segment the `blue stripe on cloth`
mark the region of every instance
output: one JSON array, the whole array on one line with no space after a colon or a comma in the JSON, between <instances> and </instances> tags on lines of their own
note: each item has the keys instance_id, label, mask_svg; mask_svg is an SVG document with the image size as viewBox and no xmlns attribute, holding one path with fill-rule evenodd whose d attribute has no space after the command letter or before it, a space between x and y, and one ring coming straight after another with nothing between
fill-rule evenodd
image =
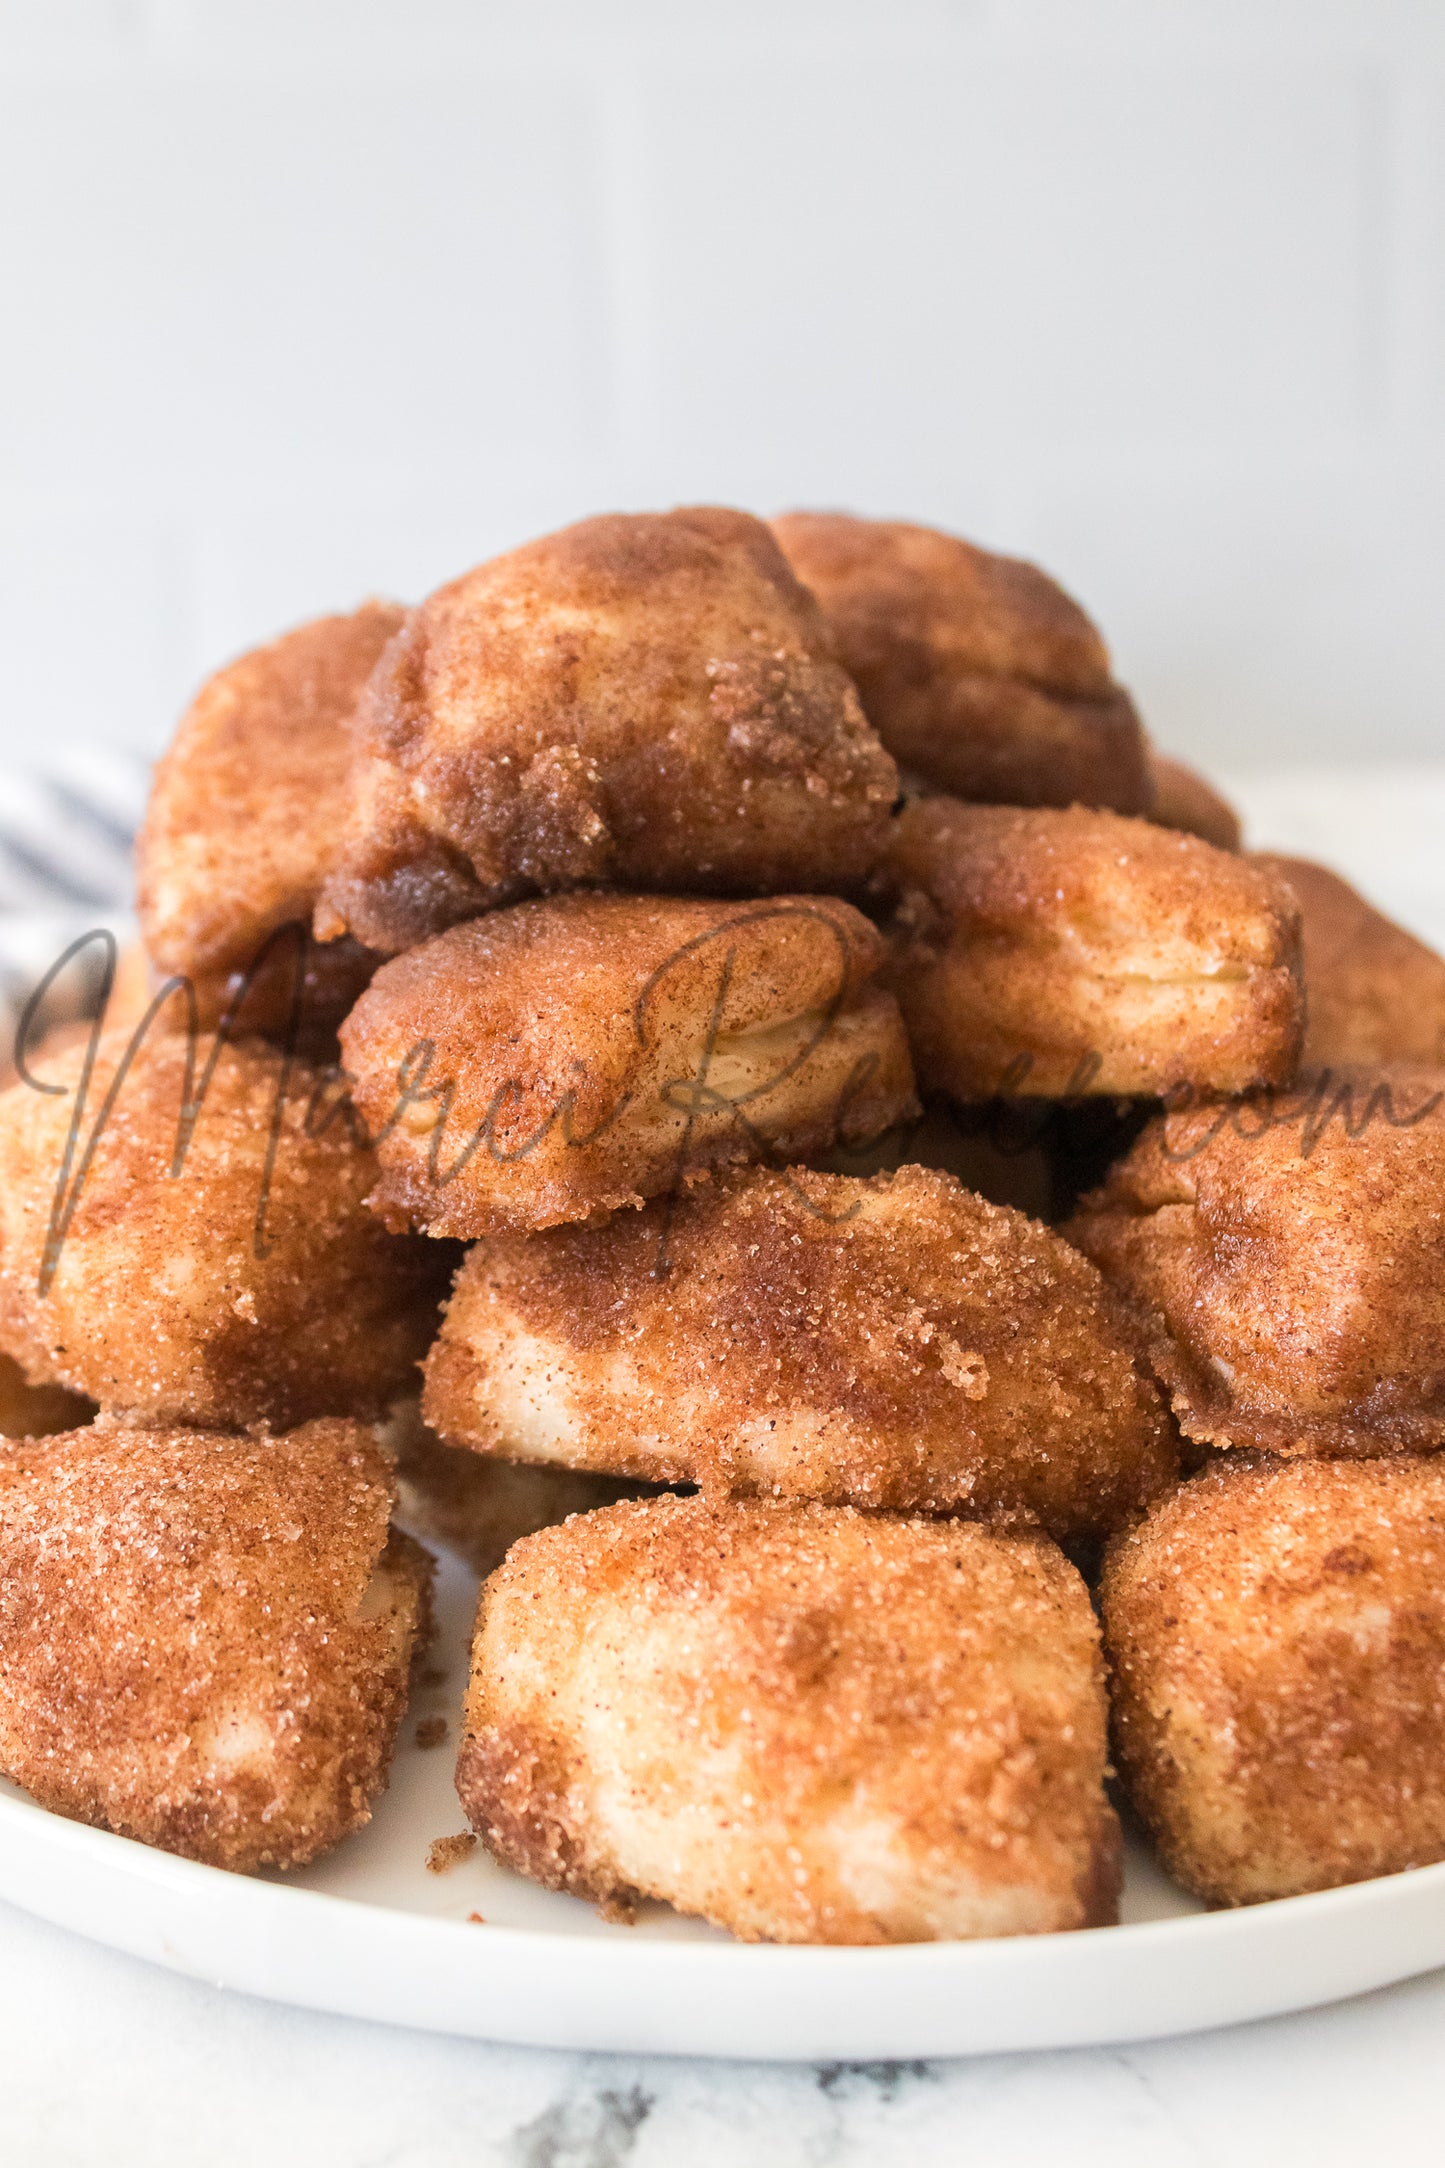
<instances>
[{"instance_id":1,"label":"blue stripe on cloth","mask_svg":"<svg viewBox=\"0 0 1445 2168\"><path fill-rule=\"evenodd\" d=\"M139 756L122 751L73 749L57 753L44 771L0 771L0 1083L8 1068L16 1025L28 996L70 944L95 926L107 926L122 942L134 937L132 844L143 810L149 778L148 764ZM70 970L47 1003L47 1024L82 1009L93 970ZM98 961L99 948L86 952L90 964Z\"/></svg>"}]
</instances>

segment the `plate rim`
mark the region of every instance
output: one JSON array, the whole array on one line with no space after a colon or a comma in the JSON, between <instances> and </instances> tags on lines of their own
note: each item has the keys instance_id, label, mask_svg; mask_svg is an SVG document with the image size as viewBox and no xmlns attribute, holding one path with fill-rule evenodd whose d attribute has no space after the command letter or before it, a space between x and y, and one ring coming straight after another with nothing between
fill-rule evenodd
<instances>
[{"instance_id":1,"label":"plate rim","mask_svg":"<svg viewBox=\"0 0 1445 2168\"><path fill-rule=\"evenodd\" d=\"M532 2047L782 2061L881 2060L1110 2045L1191 2032L1317 2006L1445 1965L1445 1860L1367 1881L1245 1907L1041 1935L860 1947L598 1937L428 1915L355 1897L234 1874L68 1818L9 1791L0 1796L0 1897L91 1939L222 1987L335 2014Z\"/></svg>"}]
</instances>

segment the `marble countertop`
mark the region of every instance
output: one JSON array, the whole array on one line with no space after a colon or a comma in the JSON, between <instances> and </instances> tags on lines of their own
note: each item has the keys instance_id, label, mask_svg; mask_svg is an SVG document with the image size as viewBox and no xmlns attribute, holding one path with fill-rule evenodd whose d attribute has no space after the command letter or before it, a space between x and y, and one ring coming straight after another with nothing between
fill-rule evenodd
<instances>
[{"instance_id":1,"label":"marble countertop","mask_svg":"<svg viewBox=\"0 0 1445 2168\"><path fill-rule=\"evenodd\" d=\"M1301 2016L1145 2046L917 2064L776 2066L566 2055L488 2046L286 2009L186 1981L0 1907L0 2160L44 2168L302 2168L852 2168L964 2168L1280 2168L1288 2162L1435 2168L1445 2150L1445 1972Z\"/></svg>"},{"instance_id":2,"label":"marble countertop","mask_svg":"<svg viewBox=\"0 0 1445 2168\"><path fill-rule=\"evenodd\" d=\"M1380 2159L1397 2168L1438 2162L1445 2151L1445 1971L1324 2010L1214 2034L1116 2049L916 2064L773 2066L556 2055L405 2032L268 2005L166 1974L0 1906L0 2160L53 2168L105 2160L115 2168L313 2168L686 2168L978 2163L983 2168L1246 2168L1302 2159L1315 2168ZM1328 858L1421 935L1445 942L1445 767L1228 778L1247 815L1251 842Z\"/></svg>"}]
</instances>

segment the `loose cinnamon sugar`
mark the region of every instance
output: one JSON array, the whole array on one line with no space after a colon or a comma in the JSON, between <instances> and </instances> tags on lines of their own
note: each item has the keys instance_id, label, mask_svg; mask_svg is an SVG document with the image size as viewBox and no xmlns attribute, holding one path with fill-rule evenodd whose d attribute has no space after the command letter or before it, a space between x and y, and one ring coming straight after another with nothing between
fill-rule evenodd
<instances>
[{"instance_id":1,"label":"loose cinnamon sugar","mask_svg":"<svg viewBox=\"0 0 1445 2168\"><path fill-rule=\"evenodd\" d=\"M466 1832L437 1839L430 1845L426 1859L427 1871L436 1874L446 1873L471 1854L479 1841L474 1833Z\"/></svg>"}]
</instances>

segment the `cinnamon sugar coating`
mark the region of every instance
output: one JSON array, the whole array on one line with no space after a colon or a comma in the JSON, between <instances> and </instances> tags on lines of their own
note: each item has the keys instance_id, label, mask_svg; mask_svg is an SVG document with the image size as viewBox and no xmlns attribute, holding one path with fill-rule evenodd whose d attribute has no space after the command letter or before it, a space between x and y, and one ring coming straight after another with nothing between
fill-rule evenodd
<instances>
[{"instance_id":1,"label":"cinnamon sugar coating","mask_svg":"<svg viewBox=\"0 0 1445 2168\"><path fill-rule=\"evenodd\" d=\"M0 1768L46 1808L191 1858L239 1871L302 1865L366 1822L387 1775L414 1647L428 1616L429 1561L407 1537L387 1537L392 1491L384 1460L361 1425L319 1420L281 1437L130 1428L103 1418L89 1429L37 1442L0 1442Z\"/></svg>"},{"instance_id":2,"label":"cinnamon sugar coating","mask_svg":"<svg viewBox=\"0 0 1445 2168\"><path fill-rule=\"evenodd\" d=\"M20 1007L12 1018L0 1007L0 1093L17 1081L16 1055L22 1055L28 1068L44 1073L49 1062L64 1049L86 1043L94 1030L94 1013L102 1008L102 983L98 977L86 991L78 992L63 972L28 1014ZM110 994L103 1004L104 1029L130 1032L139 1026L150 1006L156 986L150 962L140 942L132 941L116 949ZM102 944L98 937L86 946L88 958L99 969L105 960Z\"/></svg>"},{"instance_id":3,"label":"cinnamon sugar coating","mask_svg":"<svg viewBox=\"0 0 1445 2168\"><path fill-rule=\"evenodd\" d=\"M1150 777L1143 733L1129 697L1112 679L1106 646L1088 618L1054 581L1031 564L990 553L929 527L801 511L771 523L792 568L821 604L840 659L858 686L868 718L901 767L935 788L975 801L1028 805L1095 804L1135 814L1149 809Z\"/></svg>"},{"instance_id":4,"label":"cinnamon sugar coating","mask_svg":"<svg viewBox=\"0 0 1445 2168\"><path fill-rule=\"evenodd\" d=\"M1242 840L1241 822L1234 808L1200 773L1185 764L1152 751L1149 760L1154 792L1148 817L1161 826L1191 833L1225 851L1239 851Z\"/></svg>"},{"instance_id":5,"label":"cinnamon sugar coating","mask_svg":"<svg viewBox=\"0 0 1445 2168\"><path fill-rule=\"evenodd\" d=\"M1173 1432L1096 1271L1049 1230L975 1196L945 1174L908 1167L867 1181L795 1169L785 1175L752 1169L597 1227L482 1243L468 1255L426 1370L424 1417L447 1440L492 1453L623 1475L833 1502L1035 1520L1061 1539L1089 1540L1123 1523L1175 1477Z\"/></svg>"},{"instance_id":6,"label":"cinnamon sugar coating","mask_svg":"<svg viewBox=\"0 0 1445 2168\"><path fill-rule=\"evenodd\" d=\"M142 1021L150 1005L155 988L154 968L142 942L134 939L118 950L110 995L104 1009L106 1030L134 1030Z\"/></svg>"},{"instance_id":7,"label":"cinnamon sugar coating","mask_svg":"<svg viewBox=\"0 0 1445 2168\"><path fill-rule=\"evenodd\" d=\"M1134 1308L1153 1363L1186 1434L1203 1444L1250 1447L1282 1455L1375 1456L1439 1449L1445 1436L1445 1072L1359 1071L1237 1106L1171 1114L1152 1123L1065 1230Z\"/></svg>"},{"instance_id":8,"label":"cinnamon sugar coating","mask_svg":"<svg viewBox=\"0 0 1445 2168\"><path fill-rule=\"evenodd\" d=\"M381 1431L382 1448L393 1458L398 1494L397 1520L427 1543L439 1543L462 1556L480 1577L493 1572L517 1540L570 1517L638 1494L639 1486L606 1477L536 1464L515 1464L443 1443L422 1422L414 1399L397 1408Z\"/></svg>"},{"instance_id":9,"label":"cinnamon sugar coating","mask_svg":"<svg viewBox=\"0 0 1445 2168\"><path fill-rule=\"evenodd\" d=\"M877 885L895 901L893 985L902 1007L921 1084L973 1102L994 1096L1165 1095L1182 1087L1228 1095L1293 1079L1301 1043L1303 1008L1298 962L1298 910L1288 886L1269 869L1186 835L1107 812L1010 809L936 798L908 805L899 818Z\"/></svg>"},{"instance_id":10,"label":"cinnamon sugar coating","mask_svg":"<svg viewBox=\"0 0 1445 2168\"><path fill-rule=\"evenodd\" d=\"M343 1058L384 1170L372 1202L389 1224L467 1238L594 1218L697 1178L713 1167L775 1154L785 1159L867 1139L915 1112L911 1061L896 1001L875 982L886 951L877 930L858 912L835 898L796 896L751 903L587 894L531 901L452 929L385 965L342 1029Z\"/></svg>"},{"instance_id":11,"label":"cinnamon sugar coating","mask_svg":"<svg viewBox=\"0 0 1445 2168\"><path fill-rule=\"evenodd\" d=\"M1105 1706L1096 1627L1082 1580L1042 1537L1000 1535L969 1524L891 1520L828 1507L695 1499L624 1503L526 1539L487 1584L478 1620L457 1787L470 1821L500 1860L538 1881L619 1909L657 1897L749 1940L853 1945L1043 1932L1105 1924L1117 1915L1118 1831L1104 1796Z\"/></svg>"},{"instance_id":12,"label":"cinnamon sugar coating","mask_svg":"<svg viewBox=\"0 0 1445 2168\"><path fill-rule=\"evenodd\" d=\"M1303 1060L1307 1070L1385 1063L1445 1065L1445 959L1379 912L1345 881L1324 866L1275 854L1260 854L1258 860L1285 880L1300 904L1307 1016Z\"/></svg>"},{"instance_id":13,"label":"cinnamon sugar coating","mask_svg":"<svg viewBox=\"0 0 1445 2168\"><path fill-rule=\"evenodd\" d=\"M1214 1905L1245 1904L1360 1881L1445 1857L1445 1463L1410 1459L1385 1464L1215 1463L1111 1547L1102 1584L1102 1606L1113 1677L1115 1751L1131 1795L1173 1877Z\"/></svg>"},{"instance_id":14,"label":"cinnamon sugar coating","mask_svg":"<svg viewBox=\"0 0 1445 2168\"><path fill-rule=\"evenodd\" d=\"M216 1024L269 937L288 923L309 927L322 881L339 847L350 805L351 720L358 695L406 613L396 605L371 601L350 615L320 618L238 659L211 678L198 694L157 768L138 848L139 911L146 947L163 974L188 975L197 986L202 1024ZM349 942L325 958L307 958L306 1019L313 1031L332 1030L366 982L377 960ZM260 1031L283 1028L289 1015L294 951L289 943L273 951L245 1005L244 1028Z\"/></svg>"},{"instance_id":15,"label":"cinnamon sugar coating","mask_svg":"<svg viewBox=\"0 0 1445 2168\"><path fill-rule=\"evenodd\" d=\"M373 1154L358 1143L324 1078L296 1063L276 1128L281 1058L258 1041L226 1047L215 1064L179 1175L172 1174L186 1080L187 1040L153 1036L140 1047L107 1120L96 1123L131 1040L125 1032L102 1036L65 1189L69 1217L54 1218L87 1048L70 1047L36 1073L57 1090L48 1097L20 1083L0 1097L0 1345L35 1383L56 1383L149 1419L241 1427L262 1421L286 1425L326 1411L377 1415L409 1382L433 1330L444 1262L419 1239L390 1236L362 1203L378 1172ZM196 1089L217 1042L197 1041Z\"/></svg>"},{"instance_id":16,"label":"cinnamon sugar coating","mask_svg":"<svg viewBox=\"0 0 1445 2168\"><path fill-rule=\"evenodd\" d=\"M729 895L840 889L862 880L877 854L897 787L896 770L865 720L854 688L831 655L821 617L760 521L728 509L592 518L485 564L439 590L413 614L375 672L363 708L353 821L341 868L327 884L316 927L324 939L344 931L390 954L484 910L540 893L593 885Z\"/></svg>"}]
</instances>

